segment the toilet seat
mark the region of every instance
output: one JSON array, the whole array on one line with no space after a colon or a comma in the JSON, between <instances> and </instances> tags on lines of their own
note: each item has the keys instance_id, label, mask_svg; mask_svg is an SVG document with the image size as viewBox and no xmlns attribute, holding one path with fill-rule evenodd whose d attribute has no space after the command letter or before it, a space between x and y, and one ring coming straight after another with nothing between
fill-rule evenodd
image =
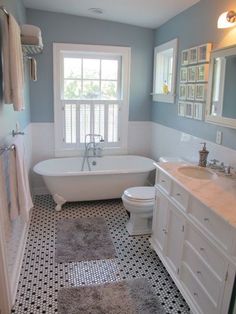
<instances>
[{"instance_id":1,"label":"toilet seat","mask_svg":"<svg viewBox=\"0 0 236 314\"><path fill-rule=\"evenodd\" d=\"M149 203L154 201L155 197L155 188L152 186L142 186L138 187L131 187L124 191L123 197L127 200L132 202L143 203Z\"/></svg>"}]
</instances>

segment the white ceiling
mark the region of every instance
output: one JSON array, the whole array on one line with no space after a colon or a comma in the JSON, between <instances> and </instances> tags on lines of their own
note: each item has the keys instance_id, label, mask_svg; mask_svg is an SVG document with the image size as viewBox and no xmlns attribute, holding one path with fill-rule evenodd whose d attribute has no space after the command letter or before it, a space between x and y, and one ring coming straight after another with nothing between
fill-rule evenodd
<instances>
[{"instance_id":1,"label":"white ceiling","mask_svg":"<svg viewBox=\"0 0 236 314\"><path fill-rule=\"evenodd\" d=\"M170 19L179 13L190 7L200 0L23 0L24 4L27 8L39 9L48 11L65 13L74 15L91 17L106 20L124 23L151 28L156 28ZM102 15L92 13L87 10L90 8L100 8L104 11Z\"/></svg>"}]
</instances>

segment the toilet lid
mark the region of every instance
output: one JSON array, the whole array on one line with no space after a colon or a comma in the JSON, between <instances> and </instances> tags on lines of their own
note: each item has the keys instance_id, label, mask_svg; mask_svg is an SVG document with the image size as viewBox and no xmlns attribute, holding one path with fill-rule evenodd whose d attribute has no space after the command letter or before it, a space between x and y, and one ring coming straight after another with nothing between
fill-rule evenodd
<instances>
[{"instance_id":1,"label":"toilet lid","mask_svg":"<svg viewBox=\"0 0 236 314\"><path fill-rule=\"evenodd\" d=\"M133 200L141 200L139 201L146 200L154 200L155 196L155 188L151 186L144 187L146 186L142 186L140 187L136 187L128 188L128 189L124 191L124 195L128 198L132 199Z\"/></svg>"}]
</instances>

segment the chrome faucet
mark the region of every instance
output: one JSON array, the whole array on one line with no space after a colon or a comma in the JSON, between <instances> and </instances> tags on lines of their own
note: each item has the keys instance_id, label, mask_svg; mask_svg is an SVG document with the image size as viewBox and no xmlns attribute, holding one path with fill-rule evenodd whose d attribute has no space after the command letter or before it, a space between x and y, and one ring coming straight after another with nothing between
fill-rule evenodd
<instances>
[{"instance_id":1,"label":"chrome faucet","mask_svg":"<svg viewBox=\"0 0 236 314\"><path fill-rule=\"evenodd\" d=\"M85 161L87 161L87 163L89 171L91 171L91 167L89 162L89 158L92 157L102 157L102 147L100 147L100 143L104 142L102 135L98 134L86 134L85 139L85 150L83 158L83 162L82 164L81 171L84 171ZM93 153L91 154L90 155L90 150ZM88 142L88 138L90 139ZM97 138L97 142L96 140Z\"/></svg>"}]
</instances>

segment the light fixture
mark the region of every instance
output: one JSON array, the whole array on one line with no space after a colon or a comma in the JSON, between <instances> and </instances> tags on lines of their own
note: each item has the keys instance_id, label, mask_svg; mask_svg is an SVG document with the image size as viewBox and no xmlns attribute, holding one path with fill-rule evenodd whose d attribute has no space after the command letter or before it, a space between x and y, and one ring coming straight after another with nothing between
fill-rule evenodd
<instances>
[{"instance_id":1,"label":"light fixture","mask_svg":"<svg viewBox=\"0 0 236 314\"><path fill-rule=\"evenodd\" d=\"M232 27L236 25L236 12L231 10L223 13L219 16L217 26L219 28L227 28Z\"/></svg>"},{"instance_id":2,"label":"light fixture","mask_svg":"<svg viewBox=\"0 0 236 314\"><path fill-rule=\"evenodd\" d=\"M88 11L94 14L100 15L103 14L103 10L100 8L89 8Z\"/></svg>"}]
</instances>

